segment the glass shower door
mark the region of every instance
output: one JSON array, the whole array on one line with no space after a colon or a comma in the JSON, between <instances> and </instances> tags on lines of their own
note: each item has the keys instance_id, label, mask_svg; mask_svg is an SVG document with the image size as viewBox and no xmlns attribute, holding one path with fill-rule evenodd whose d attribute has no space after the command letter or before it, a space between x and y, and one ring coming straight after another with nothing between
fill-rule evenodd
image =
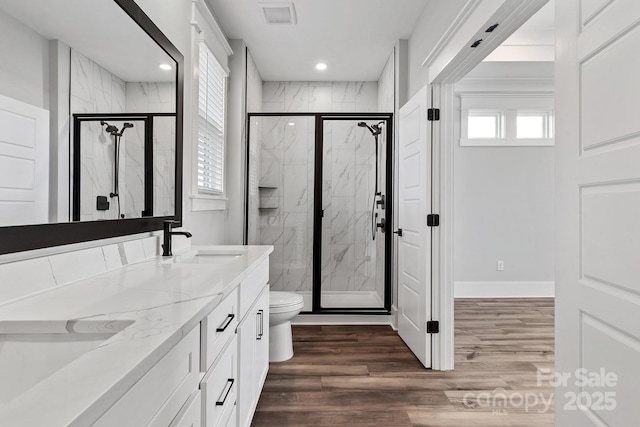
<instances>
[{"instance_id":1,"label":"glass shower door","mask_svg":"<svg viewBox=\"0 0 640 427\"><path fill-rule=\"evenodd\" d=\"M385 235L375 226L375 222L381 222L385 215L383 205L373 203L381 197L376 195L376 139L367 127L357 126L361 119L323 119L322 133L323 165L322 176L322 227L320 289L321 309L383 309L385 305ZM378 193L384 194L386 181L385 170L386 134L383 130L378 137ZM370 120L365 123L375 124L379 120Z\"/></svg>"},{"instance_id":2,"label":"glass shower door","mask_svg":"<svg viewBox=\"0 0 640 427\"><path fill-rule=\"evenodd\" d=\"M250 115L249 128L249 154L247 209L247 240L248 244L273 245L274 250L270 257L269 282L273 291L284 291L295 292L303 296L305 303L304 311L312 311L313 259L314 167L315 156L314 131L314 116L290 115Z\"/></svg>"}]
</instances>

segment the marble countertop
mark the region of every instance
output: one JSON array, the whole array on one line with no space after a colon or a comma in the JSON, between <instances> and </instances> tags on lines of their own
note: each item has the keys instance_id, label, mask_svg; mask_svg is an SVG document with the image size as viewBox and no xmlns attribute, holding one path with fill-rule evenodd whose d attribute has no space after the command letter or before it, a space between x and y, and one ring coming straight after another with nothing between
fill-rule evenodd
<instances>
[{"instance_id":1,"label":"marble countertop","mask_svg":"<svg viewBox=\"0 0 640 427\"><path fill-rule=\"evenodd\" d=\"M99 333L121 331L26 391L14 397L0 399L0 424L15 426L47 426L88 425L94 422L208 314L246 275L249 271L272 252L272 246L211 246L207 247L192 247L176 255L174 260L158 257L68 285L53 289L0 307L0 334L22 329L32 331L34 327L47 329L41 332L68 333L81 333L87 327ZM232 251L243 255L221 265L171 262L189 256L199 250L216 251Z\"/></svg>"}]
</instances>

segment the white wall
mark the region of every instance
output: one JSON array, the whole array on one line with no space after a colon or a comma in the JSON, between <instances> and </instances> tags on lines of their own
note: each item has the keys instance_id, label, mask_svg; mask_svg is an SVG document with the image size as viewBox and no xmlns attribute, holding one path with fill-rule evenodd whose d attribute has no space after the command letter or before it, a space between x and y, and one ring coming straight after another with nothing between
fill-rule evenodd
<instances>
[{"instance_id":1,"label":"white wall","mask_svg":"<svg viewBox=\"0 0 640 427\"><path fill-rule=\"evenodd\" d=\"M0 58L2 58L2 67L0 67L0 94L43 108L48 109L49 74L48 41L32 30L0 10L0 41Z\"/></svg>"},{"instance_id":2,"label":"white wall","mask_svg":"<svg viewBox=\"0 0 640 427\"><path fill-rule=\"evenodd\" d=\"M230 72L228 81L227 118L226 122L227 132L225 168L226 168L226 189L228 200L227 204L228 208L226 242L230 244L243 244L244 188L244 152L246 103L247 93L246 74L247 62L246 47L243 41L238 39L232 39L230 44L234 52L229 61Z\"/></svg>"},{"instance_id":3,"label":"white wall","mask_svg":"<svg viewBox=\"0 0 640 427\"><path fill-rule=\"evenodd\" d=\"M454 152L454 279L456 296L484 296L491 297L524 296L553 296L554 267L554 147L460 147L459 142L459 96ZM549 88L549 80L553 79L552 68L540 66L535 74L525 66L492 63L483 64L455 87L486 92L505 87L535 89L533 82L539 82L538 90ZM504 271L497 271L497 260L504 260Z\"/></svg>"},{"instance_id":4,"label":"white wall","mask_svg":"<svg viewBox=\"0 0 640 427\"><path fill-rule=\"evenodd\" d=\"M409 73L408 100L427 83L429 78L429 72L428 68L422 66L423 61L436 45L440 39L441 35L446 31L460 11L467 2L467 0L430 0L420 16L408 41L409 67Z\"/></svg>"},{"instance_id":5,"label":"white wall","mask_svg":"<svg viewBox=\"0 0 640 427\"><path fill-rule=\"evenodd\" d=\"M395 102L395 48L391 53L384 68L381 73L378 80L378 112L394 112Z\"/></svg>"},{"instance_id":6,"label":"white wall","mask_svg":"<svg viewBox=\"0 0 640 427\"><path fill-rule=\"evenodd\" d=\"M196 49L192 49L192 41L197 41L199 36L191 26L192 16L192 1L177 1L137 0L136 2L181 52L185 58L184 133L183 192L183 228L193 232L192 244L224 244L226 237L226 202L222 199L222 209L219 203L215 203L215 207L207 207L196 211L193 197L195 192L194 158L197 148L197 131L195 118L195 102L197 94L197 74L195 73ZM229 64L227 52L220 37L225 37L218 32L214 23L208 22L207 11L197 13L199 27L203 30L209 47L218 61L226 68ZM185 239L177 239L177 242L183 243Z\"/></svg>"},{"instance_id":7,"label":"white wall","mask_svg":"<svg viewBox=\"0 0 640 427\"><path fill-rule=\"evenodd\" d=\"M229 62L230 70L227 115L226 176L227 183L228 211L226 230L226 244L242 244L244 235L246 160L246 112L262 112L262 88L263 82L259 71L251 54L242 40L231 40L230 43L234 53ZM252 212L253 216L257 219L257 212Z\"/></svg>"}]
</instances>

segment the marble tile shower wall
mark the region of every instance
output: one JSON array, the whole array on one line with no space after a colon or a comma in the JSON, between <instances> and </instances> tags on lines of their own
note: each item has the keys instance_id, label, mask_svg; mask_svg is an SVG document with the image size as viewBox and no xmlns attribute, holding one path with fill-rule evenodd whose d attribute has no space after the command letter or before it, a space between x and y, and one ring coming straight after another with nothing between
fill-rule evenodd
<instances>
[{"instance_id":1,"label":"marble tile shower wall","mask_svg":"<svg viewBox=\"0 0 640 427\"><path fill-rule=\"evenodd\" d=\"M274 290L311 291L312 254L313 198L314 119L309 117L261 117L252 123L260 137L259 148L258 188L259 196L259 221L258 240L260 244L270 244L274 246L274 251L270 257L270 284Z\"/></svg>"},{"instance_id":2,"label":"marble tile shower wall","mask_svg":"<svg viewBox=\"0 0 640 427\"><path fill-rule=\"evenodd\" d=\"M378 82L263 82L263 112L311 112L315 113L322 112L377 112Z\"/></svg>"},{"instance_id":3,"label":"marble tile shower wall","mask_svg":"<svg viewBox=\"0 0 640 427\"><path fill-rule=\"evenodd\" d=\"M324 124L323 207L325 213L323 220L322 253L322 289L328 291L375 291L377 257L376 245L372 238L372 223L371 210L375 188L375 145L372 135L365 129L358 127L355 121L335 121Z\"/></svg>"},{"instance_id":4,"label":"marble tile shower wall","mask_svg":"<svg viewBox=\"0 0 640 427\"><path fill-rule=\"evenodd\" d=\"M274 252L270 258L270 282L273 290L312 291L313 198L314 178L314 119L309 117L264 117L255 122L262 128L259 168L260 203L263 208L260 212L259 243L274 245ZM370 212L369 187L373 182L372 171L373 143L365 138L366 133L353 122L338 123L332 122L325 129L323 196L324 217L323 222L323 260L322 271L323 289L344 291L375 290L375 247L362 237L369 226ZM264 112L377 112L378 82L264 82L262 96Z\"/></svg>"},{"instance_id":5,"label":"marble tile shower wall","mask_svg":"<svg viewBox=\"0 0 640 427\"><path fill-rule=\"evenodd\" d=\"M114 154L113 139L105 133L99 123L84 123L82 130L81 171L82 193L81 220L116 219L118 211L114 203L108 211L96 211L95 206L96 195L108 196L113 190L113 166ZM70 107L71 113L125 113L125 82L82 54L71 50L71 74ZM121 164L121 180L126 175L126 161Z\"/></svg>"},{"instance_id":6,"label":"marble tile shower wall","mask_svg":"<svg viewBox=\"0 0 640 427\"><path fill-rule=\"evenodd\" d=\"M154 121L153 146L154 184L153 212L154 216L173 215L175 211L174 197L175 193L175 117L156 117ZM164 83L130 82L126 84L126 109L128 113L175 113L175 83ZM133 207L130 212L134 215L139 216L144 207L144 199L136 195L144 194L144 163L127 164L127 182L126 205ZM144 159L144 127L141 121L140 125L128 130L130 143L126 148L126 158Z\"/></svg>"}]
</instances>

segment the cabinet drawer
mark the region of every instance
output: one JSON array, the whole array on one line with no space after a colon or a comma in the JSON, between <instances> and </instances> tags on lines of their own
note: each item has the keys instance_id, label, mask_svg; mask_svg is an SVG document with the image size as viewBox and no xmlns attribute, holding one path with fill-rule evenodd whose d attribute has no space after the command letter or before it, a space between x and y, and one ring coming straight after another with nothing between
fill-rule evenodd
<instances>
[{"instance_id":1,"label":"cabinet drawer","mask_svg":"<svg viewBox=\"0 0 640 427\"><path fill-rule=\"evenodd\" d=\"M262 290L264 285L267 284L269 276L269 260L267 259L259 264L240 284L240 320L243 318L249 309L254 303L256 299Z\"/></svg>"},{"instance_id":2,"label":"cabinet drawer","mask_svg":"<svg viewBox=\"0 0 640 427\"><path fill-rule=\"evenodd\" d=\"M169 427L201 427L202 423L201 419L202 415L201 408L202 410L202 403L201 392L199 391L194 392L190 398L185 404Z\"/></svg>"},{"instance_id":3,"label":"cabinet drawer","mask_svg":"<svg viewBox=\"0 0 640 427\"><path fill-rule=\"evenodd\" d=\"M201 351L201 364L200 368L201 372L206 372L211 366L219 355L220 351L234 334L238 324L239 319L238 312L238 291L236 287L233 292L226 297L201 323L202 332Z\"/></svg>"},{"instance_id":4,"label":"cabinet drawer","mask_svg":"<svg viewBox=\"0 0 640 427\"><path fill-rule=\"evenodd\" d=\"M208 427L219 427L224 426L235 406L238 385L237 376L237 339L234 337L224 351L218 360L205 376L200 385L203 398L203 406L202 410L203 416L203 426Z\"/></svg>"},{"instance_id":5,"label":"cabinet drawer","mask_svg":"<svg viewBox=\"0 0 640 427\"><path fill-rule=\"evenodd\" d=\"M198 325L189 333L107 411L94 425L100 427L111 427L165 426L169 425L192 394L198 387L199 375L200 329Z\"/></svg>"}]
</instances>

